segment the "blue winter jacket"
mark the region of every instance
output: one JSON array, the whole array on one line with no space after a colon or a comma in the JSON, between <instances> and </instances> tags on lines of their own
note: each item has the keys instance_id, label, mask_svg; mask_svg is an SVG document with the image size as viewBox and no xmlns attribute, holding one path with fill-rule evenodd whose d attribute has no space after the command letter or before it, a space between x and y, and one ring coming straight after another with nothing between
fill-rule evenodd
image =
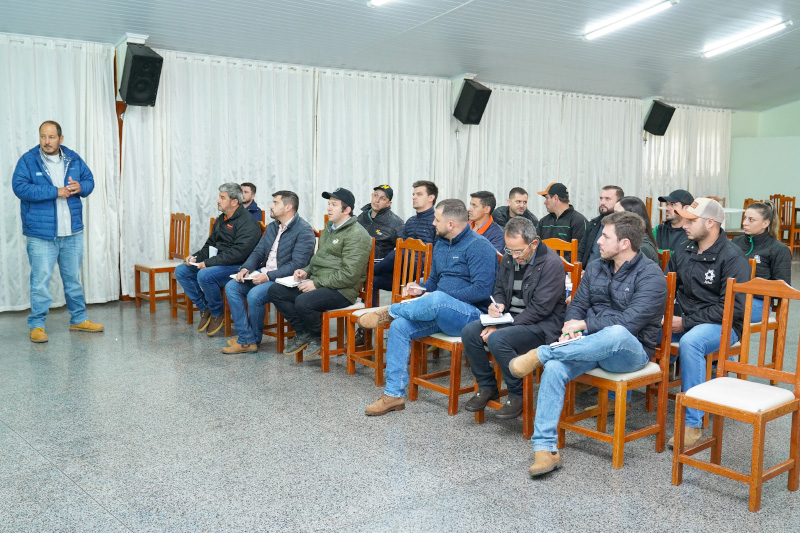
<instances>
[{"instance_id":1,"label":"blue winter jacket","mask_svg":"<svg viewBox=\"0 0 800 533\"><path fill-rule=\"evenodd\" d=\"M14 193L21 201L21 216L24 235L44 239L55 239L57 235L57 217L56 200L58 196L58 187L54 186L40 154L40 148L38 145L25 153L19 160L12 177L12 188ZM79 196L85 198L94 190L93 174L78 154L62 145L61 149L65 162L65 176L63 186L67 186L69 179L80 183L81 189L79 194L70 196L67 200L71 217L71 230L74 234L83 230L82 211L82 202Z\"/></svg>"},{"instance_id":2,"label":"blue winter jacket","mask_svg":"<svg viewBox=\"0 0 800 533\"><path fill-rule=\"evenodd\" d=\"M288 228L281 236L277 250L278 269L267 273L269 280L273 281L278 278L292 275L295 270L302 268L308 264L314 252L315 238L313 230L307 222L296 214ZM242 265L242 269L252 272L265 266L279 229L279 221L273 221L266 228L263 235L253 251Z\"/></svg>"},{"instance_id":3,"label":"blue winter jacket","mask_svg":"<svg viewBox=\"0 0 800 533\"><path fill-rule=\"evenodd\" d=\"M439 290L459 300L473 305L485 313L491 301L490 297L494 288L498 264L498 254L489 241L467 226L452 240L438 238L434 246L431 271L427 279L422 285L430 292Z\"/></svg>"}]
</instances>

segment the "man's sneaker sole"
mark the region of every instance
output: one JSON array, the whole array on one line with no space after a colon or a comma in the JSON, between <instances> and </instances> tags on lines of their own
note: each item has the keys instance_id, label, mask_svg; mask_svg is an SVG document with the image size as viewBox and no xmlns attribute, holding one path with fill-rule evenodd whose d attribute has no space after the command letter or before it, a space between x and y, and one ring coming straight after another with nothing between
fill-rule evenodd
<instances>
[{"instance_id":1,"label":"man's sneaker sole","mask_svg":"<svg viewBox=\"0 0 800 533\"><path fill-rule=\"evenodd\" d=\"M299 352L303 350L307 347L308 343L309 342L307 342L297 347L290 350L289 349L285 349L283 353L285 355L294 355Z\"/></svg>"}]
</instances>

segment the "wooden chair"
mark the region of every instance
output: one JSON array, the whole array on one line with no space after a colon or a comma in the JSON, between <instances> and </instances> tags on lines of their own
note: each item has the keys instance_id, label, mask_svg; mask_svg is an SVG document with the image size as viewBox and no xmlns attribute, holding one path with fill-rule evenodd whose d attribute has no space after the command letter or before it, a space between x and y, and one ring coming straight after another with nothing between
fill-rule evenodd
<instances>
[{"instance_id":1,"label":"wooden chair","mask_svg":"<svg viewBox=\"0 0 800 533\"><path fill-rule=\"evenodd\" d=\"M564 259L566 259L565 254L568 253L570 254L568 261L577 262L578 248L578 239L573 239L570 241L565 241L561 239L553 238L542 240L547 246L555 251Z\"/></svg>"},{"instance_id":2,"label":"wooden chair","mask_svg":"<svg viewBox=\"0 0 800 533\"><path fill-rule=\"evenodd\" d=\"M800 241L798 238L800 235L800 229L796 222L796 197L780 196L779 208L776 203L780 225L779 230L780 240L789 247L792 254L794 253L795 249L800 248Z\"/></svg>"},{"instance_id":3,"label":"wooden chair","mask_svg":"<svg viewBox=\"0 0 800 533\"><path fill-rule=\"evenodd\" d=\"M652 221L652 208L653 198L651 197L646 197L645 200L645 205L647 214L649 219Z\"/></svg>"},{"instance_id":4,"label":"wooden chair","mask_svg":"<svg viewBox=\"0 0 800 533\"><path fill-rule=\"evenodd\" d=\"M749 485L749 510L753 512L760 510L763 482L788 471L788 490L797 491L800 484L800 373L800 364L791 372L755 366L747 363L752 330L750 326L752 295L763 295L766 302L771 297L780 299L776 316L778 327L775 339L781 355L785 348L790 300L800 301L800 292L780 280L757 279L739 284L735 279L728 279L722 328L723 339L730 335L733 326L734 294L746 294L746 306L742 338L744 342L740 362L729 360L730 350L723 344L720 350L718 378L701 384L677 395L675 415L675 441L673 457L672 483L679 486L682 482L684 464L705 470ZM752 457L749 475L721 466L723 430L725 417L753 425ZM764 447L767 422L791 413L791 424L789 458L764 471ZM714 413L713 434L688 449L683 446L686 408L694 408ZM792 385L791 390L775 386L727 377L729 372ZM710 459L706 462L695 457L697 453L710 448ZM766 322L769 310L766 306L763 311L762 322ZM759 360L766 348L762 342L759 347Z\"/></svg>"},{"instance_id":5,"label":"wooden chair","mask_svg":"<svg viewBox=\"0 0 800 533\"><path fill-rule=\"evenodd\" d=\"M682 386L682 380L680 373L679 342L672 342L669 349L671 356L678 358L675 363L674 370L667 384L667 391L673 388ZM706 381L712 379L714 365L719 357L720 351L715 351L706 355ZM648 386L646 390L646 411L652 411L654 407L654 397L658 394L659 390L654 387ZM737 341L734 345L727 348L730 355L739 355L741 347L741 341ZM756 264L754 259L748 259L751 269L751 280L755 275ZM710 418L707 412L704 414L702 426L704 428L708 427ZM668 399L675 399L675 394L668 392Z\"/></svg>"},{"instance_id":6,"label":"wooden chair","mask_svg":"<svg viewBox=\"0 0 800 533\"><path fill-rule=\"evenodd\" d=\"M409 239L403 240L398 238L396 242L392 292L391 293L391 304L398 303L411 297L402 298L402 287L411 282L421 283L425 274L430 271L432 260L432 254L433 244L424 242L418 239ZM359 363L374 369L375 373L374 379L376 386L384 386L385 349L384 344L384 330L388 328L384 326L371 330L365 330L365 344L361 346L355 346L355 327L360 316L376 309L366 308L357 310L350 314L347 323L347 374L355 374L355 363Z\"/></svg>"},{"instance_id":7,"label":"wooden chair","mask_svg":"<svg viewBox=\"0 0 800 533\"><path fill-rule=\"evenodd\" d=\"M375 250L375 240L372 238L372 247L366 270L367 276L359 291L359 299L353 304L343 308L322 312L321 349L320 353L321 359L321 370L325 373L330 372L330 357L345 354L347 350L344 337L349 316L356 310L371 306L373 277L373 269ZM336 336L331 339L330 320L336 320ZM294 355L297 363L303 362L303 350ZM336 348L331 347L332 341L336 341Z\"/></svg>"},{"instance_id":8,"label":"wooden chair","mask_svg":"<svg viewBox=\"0 0 800 533\"><path fill-rule=\"evenodd\" d=\"M665 220L665 214L666 202L659 202L659 224L663 223Z\"/></svg>"},{"instance_id":9,"label":"wooden chair","mask_svg":"<svg viewBox=\"0 0 800 533\"><path fill-rule=\"evenodd\" d=\"M669 371L671 328L674 306L676 283L676 273L667 273L668 291L662 329L662 341L651 361L643 368L634 372L620 374L608 372L598 367L576 378L568 383L561 420L558 425L558 448L565 447L565 430L567 430L613 444L612 468L619 469L623 467L625 442L656 434L655 451L659 453L664 452L666 439L667 402L666 395ZM630 389L657 385L660 391L655 423L644 428L627 432L626 425L627 394ZM598 388L598 407L575 414L575 387L578 382ZM606 432L608 399L608 391L615 391L615 403L614 426L612 435ZM578 424L581 420L597 416L597 426L594 430Z\"/></svg>"},{"instance_id":10,"label":"wooden chair","mask_svg":"<svg viewBox=\"0 0 800 533\"><path fill-rule=\"evenodd\" d=\"M535 409L533 405L534 397L534 381L540 382L542 369L540 367L535 374L530 374L523 378L523 410L522 414L523 426L523 438L529 440L533 434L533 426L535 415ZM570 282L572 287L571 294L574 294L577 290L582 278L582 264L578 262L574 264L568 262L562 257L566 274L570 275ZM495 362L495 371L499 392L501 389L501 383L502 373ZM476 423L483 423L485 419L484 411L474 413ZM502 407L502 402L493 400L486 405L494 409L498 409ZM478 388L476 382L475 391L477 392Z\"/></svg>"},{"instance_id":11,"label":"wooden chair","mask_svg":"<svg viewBox=\"0 0 800 533\"><path fill-rule=\"evenodd\" d=\"M141 307L141 299L149 300L150 312L154 314L156 301L170 298L170 289L156 290L155 276L162 273L171 274L174 270L189 254L190 216L182 213L174 213L170 215L169 246L166 260L142 262L134 265L135 273L135 303L137 307ZM148 274L148 292L141 292L141 274Z\"/></svg>"},{"instance_id":12,"label":"wooden chair","mask_svg":"<svg viewBox=\"0 0 800 533\"><path fill-rule=\"evenodd\" d=\"M179 309L185 312L186 320L186 324L193 324L193 319L194 311L198 310L192 301L187 297L185 293L178 293L178 283L173 270L170 275L170 281L169 294L171 313L172 318L177 318L177 313ZM226 336L230 336L230 314L227 305L227 299L223 292L222 296L226 313L228 316L228 324L226 328L228 332ZM216 218L211 217L209 227L209 237L211 234ZM187 250L187 256L190 254Z\"/></svg>"},{"instance_id":13,"label":"wooden chair","mask_svg":"<svg viewBox=\"0 0 800 533\"><path fill-rule=\"evenodd\" d=\"M722 207L726 207L726 198L723 197L711 196L710 195L707 197L718 202Z\"/></svg>"},{"instance_id":14,"label":"wooden chair","mask_svg":"<svg viewBox=\"0 0 800 533\"><path fill-rule=\"evenodd\" d=\"M664 273L666 273L668 267L669 261L671 254L671 250L664 250L658 253L659 261L659 265Z\"/></svg>"}]
</instances>

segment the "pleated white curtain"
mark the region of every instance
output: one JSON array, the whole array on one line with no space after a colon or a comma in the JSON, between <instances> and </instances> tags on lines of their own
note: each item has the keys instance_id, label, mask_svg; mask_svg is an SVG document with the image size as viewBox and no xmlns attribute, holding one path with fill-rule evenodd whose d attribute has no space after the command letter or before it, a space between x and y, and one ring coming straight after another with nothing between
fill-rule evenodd
<instances>
[{"instance_id":1,"label":"pleated white curtain","mask_svg":"<svg viewBox=\"0 0 800 533\"><path fill-rule=\"evenodd\" d=\"M650 196L657 197L679 188L688 190L696 197L709 196L728 197L728 187L731 135L731 110L705 108L690 106L676 106L676 110L664 137L643 134L646 141L643 158L643 187Z\"/></svg>"},{"instance_id":2,"label":"pleated white curtain","mask_svg":"<svg viewBox=\"0 0 800 533\"><path fill-rule=\"evenodd\" d=\"M98 303L119 299L118 254L118 199L119 159L118 128L115 113L113 77L114 47L109 45L0 34L0 147L0 166L5 192L0 210L0 311L30 308L29 281L30 272L20 216L20 201L11 191L11 178L19 156L38 144L38 127L44 120L56 120L63 127L64 145L78 152L94 173L95 187L91 195L83 200L84 232L84 257L81 273L87 303ZM50 286L54 306L64 305L63 289L57 267Z\"/></svg>"},{"instance_id":3,"label":"pleated white curtain","mask_svg":"<svg viewBox=\"0 0 800 533\"><path fill-rule=\"evenodd\" d=\"M198 250L207 238L210 218L220 216L216 204L219 185L225 182L252 182L257 186L256 201L268 214L273 192L289 188L300 196L300 215L308 218L312 214L314 119L314 74L311 70L282 65L179 53L159 50L164 59L156 107L129 107L124 119L123 140L121 258L123 294L134 295L133 266L138 260L165 258L169 242L169 213L182 212L191 215L191 252Z\"/></svg>"},{"instance_id":4,"label":"pleated white curtain","mask_svg":"<svg viewBox=\"0 0 800 533\"><path fill-rule=\"evenodd\" d=\"M418 179L431 180L440 185L447 183L447 164L446 155L450 123L450 82L444 79L402 76L337 70L320 70L319 74L317 139L314 223L320 227L327 203L320 196L322 192L344 187L352 190L356 199L355 215L360 213L360 207L369 202L373 187L389 183L395 191L392 208L403 220L414 213L411 204L411 184Z\"/></svg>"}]
</instances>

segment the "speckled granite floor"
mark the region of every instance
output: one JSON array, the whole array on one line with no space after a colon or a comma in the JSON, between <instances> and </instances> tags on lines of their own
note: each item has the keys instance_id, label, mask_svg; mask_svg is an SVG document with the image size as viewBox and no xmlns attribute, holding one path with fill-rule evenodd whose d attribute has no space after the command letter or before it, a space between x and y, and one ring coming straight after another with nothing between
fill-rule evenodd
<instances>
[{"instance_id":1,"label":"speckled granite floor","mask_svg":"<svg viewBox=\"0 0 800 533\"><path fill-rule=\"evenodd\" d=\"M457 416L447 416L445 396L425 390L404 411L377 418L365 418L362 410L381 393L364 367L348 377L344 358L333 359L331 374L320 373L318 357L296 365L293 358L275 354L275 340L268 339L257 354L227 356L220 353L224 338L209 339L181 320L173 320L164 301L154 315L131 302L89 306L91 319L105 323L104 335L69 333L66 309L54 309L47 321L50 343L33 346L28 340L24 312L0 315L0 531L410 531L506 530L511 531L800 531L800 494L786 491L786 474L765 484L762 512L747 512L747 486L686 467L683 486L670 485L671 453L655 454L652 436L626 445L625 468L612 470L610 445L568 433L564 468L544 478L531 480L526 472L532 461L532 446L521 437L521 420L499 421L487 412L486 423L478 426L463 407ZM729 422L723 462L743 470L749 461L751 435L748 427ZM768 425L766 463L776 463L788 453L789 418ZM644 426L653 416L643 410L643 394L636 392L628 426ZM787 365L794 365L797 336L789 340ZM793 321L800 322L800 307L792 308ZM464 383L472 380L465 369Z\"/></svg>"}]
</instances>

